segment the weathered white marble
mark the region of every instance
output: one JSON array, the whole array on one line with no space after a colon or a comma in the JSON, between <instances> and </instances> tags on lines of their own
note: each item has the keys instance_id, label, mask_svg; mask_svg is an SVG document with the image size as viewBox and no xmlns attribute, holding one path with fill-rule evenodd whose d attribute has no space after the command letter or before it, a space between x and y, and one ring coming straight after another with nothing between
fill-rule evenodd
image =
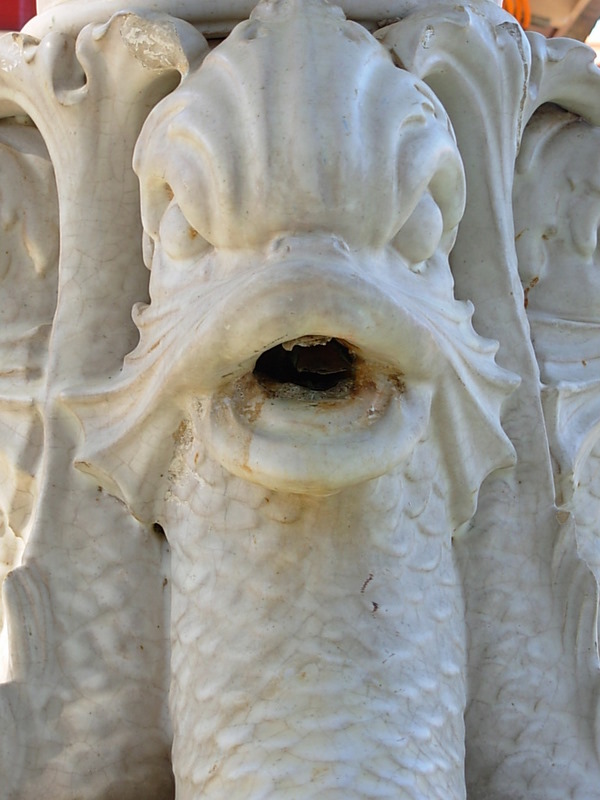
<instances>
[{"instance_id":1,"label":"weathered white marble","mask_svg":"<svg viewBox=\"0 0 600 800\"><path fill-rule=\"evenodd\" d=\"M599 791L597 608L600 549L596 535L599 391L595 269L598 265L600 76L591 51L577 43L528 35L494 3L343 3L343 10L318 0L205 3L163 0L123 11L121 2L44 2L24 33L0 38L0 281L0 578L2 582L0 800L139 798L400 798L424 800L591 800Z\"/></svg>"}]
</instances>

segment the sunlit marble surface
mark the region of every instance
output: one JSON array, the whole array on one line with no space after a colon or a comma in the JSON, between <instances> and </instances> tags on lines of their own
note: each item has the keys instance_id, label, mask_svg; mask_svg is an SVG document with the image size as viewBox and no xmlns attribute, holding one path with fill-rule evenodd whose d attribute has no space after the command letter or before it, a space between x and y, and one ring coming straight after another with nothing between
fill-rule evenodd
<instances>
[{"instance_id":1,"label":"sunlit marble surface","mask_svg":"<svg viewBox=\"0 0 600 800\"><path fill-rule=\"evenodd\" d=\"M415 800L591 800L599 786L597 613L600 546L596 535L600 405L598 283L600 73L588 48L527 33L495 3L344 3L341 8L316 0L145 3L128 12L116 0L45 2L23 33L0 37L0 575L3 591L0 643L0 800L135 799L388 798Z\"/></svg>"}]
</instances>

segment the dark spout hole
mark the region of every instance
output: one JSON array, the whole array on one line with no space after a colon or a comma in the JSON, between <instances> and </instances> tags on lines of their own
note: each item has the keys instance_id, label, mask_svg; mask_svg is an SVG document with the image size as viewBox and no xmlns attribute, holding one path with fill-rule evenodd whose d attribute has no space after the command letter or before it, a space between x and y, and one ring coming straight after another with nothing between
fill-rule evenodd
<instances>
[{"instance_id":1,"label":"dark spout hole","mask_svg":"<svg viewBox=\"0 0 600 800\"><path fill-rule=\"evenodd\" d=\"M325 391L334 387L343 380L353 377L353 368L354 356L347 347L338 340L332 339L326 343L308 346L296 345L289 350L279 345L264 352L257 361L254 372L258 380L269 385L276 383L282 384L287 383L319 391Z\"/></svg>"}]
</instances>

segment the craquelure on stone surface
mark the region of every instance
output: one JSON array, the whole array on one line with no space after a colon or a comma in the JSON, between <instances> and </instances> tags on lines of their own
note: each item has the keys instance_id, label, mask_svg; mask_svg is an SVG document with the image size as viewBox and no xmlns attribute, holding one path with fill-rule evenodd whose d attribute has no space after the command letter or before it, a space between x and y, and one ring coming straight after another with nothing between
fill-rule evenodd
<instances>
[{"instance_id":1,"label":"craquelure on stone surface","mask_svg":"<svg viewBox=\"0 0 600 800\"><path fill-rule=\"evenodd\" d=\"M333 5L317 0L147 3L132 13L111 0L44 3L24 33L0 38L0 578L2 582L0 800L262 798L405 798L409 800L588 800L600 792L598 755L597 328L599 77L591 51L574 42L529 35L493 2Z\"/></svg>"}]
</instances>

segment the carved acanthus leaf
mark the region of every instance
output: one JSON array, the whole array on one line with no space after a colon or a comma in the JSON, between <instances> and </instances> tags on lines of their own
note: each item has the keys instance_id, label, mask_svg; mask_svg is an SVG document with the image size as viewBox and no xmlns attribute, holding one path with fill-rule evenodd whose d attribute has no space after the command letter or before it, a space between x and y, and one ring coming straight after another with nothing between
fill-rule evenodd
<instances>
[{"instance_id":1,"label":"carved acanthus leaf","mask_svg":"<svg viewBox=\"0 0 600 800\"><path fill-rule=\"evenodd\" d=\"M20 33L0 39L0 118L15 117L43 140L56 177L61 242L58 269L58 302L50 310L51 335L38 387L26 382L22 407L0 404L0 424L3 440L20 440L22 453L9 452L0 492L15 522L30 508L23 495L29 490L34 506L23 566L14 572L4 597L5 627L0 658L10 683L0 686L0 702L7 701L16 721L16 748L23 753L30 738L37 744L24 775L8 750L0 751L0 773L10 770L20 798L28 799L50 790L56 798L72 794L102 796L108 784L122 798L145 790L167 795L173 782L166 754L168 734L163 728L165 646L160 585L161 542L132 520L124 508L72 468L72 454L81 431L61 399L60 393L85 380L107 381L136 341L137 331L130 318L132 304L147 297L148 274L142 262L138 183L131 166L134 145L147 112L179 82L182 73L209 48L192 26L173 19L123 13L101 26L88 26L77 36L52 32L39 41ZM23 647L23 619L44 621L43 630L31 630L33 647ZM86 603L73 603L72 587L86 585ZM71 733L83 717L88 720L85 742ZM98 674L98 663L110 678L90 685L90 670ZM50 698L54 704L52 715L31 705ZM30 454L43 437L44 449L40 464ZM23 463L35 477L35 490L23 480ZM25 411L37 420L32 431L24 422ZM144 685L145 702L135 699L138 686ZM127 720L115 718L115 708L126 709ZM42 616L48 607L55 612L51 620ZM123 533L131 550L124 556ZM72 765L85 763L76 777ZM44 690L35 681L43 673ZM0 122L0 130L14 123Z\"/></svg>"},{"instance_id":2,"label":"carved acanthus leaf","mask_svg":"<svg viewBox=\"0 0 600 800\"><path fill-rule=\"evenodd\" d=\"M600 374L598 344L600 318L597 311L600 287L597 276L599 254L598 233L600 222L600 173L597 168L600 145L600 131L592 126L600 125L600 70L594 65L592 50L571 40L548 40L530 33L533 60L527 111L528 123L516 166L513 196L517 250L534 344L544 386L542 398L554 464L557 504L570 505L582 465L597 442L600 431Z\"/></svg>"}]
</instances>

